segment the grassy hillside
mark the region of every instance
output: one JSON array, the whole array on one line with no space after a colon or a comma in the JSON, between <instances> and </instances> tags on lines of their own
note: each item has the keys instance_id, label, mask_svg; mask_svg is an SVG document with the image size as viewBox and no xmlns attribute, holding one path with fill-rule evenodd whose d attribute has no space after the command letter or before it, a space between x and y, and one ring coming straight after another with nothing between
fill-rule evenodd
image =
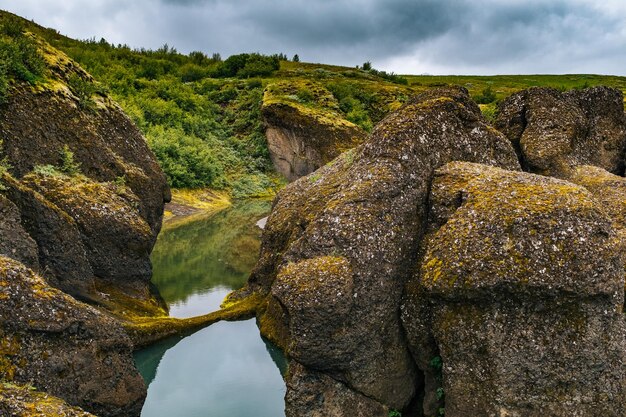
<instances>
[{"instance_id":1,"label":"grassy hillside","mask_svg":"<svg viewBox=\"0 0 626 417\"><path fill-rule=\"evenodd\" d=\"M204 187L227 190L235 197L261 196L281 185L283 181L274 172L269 156L260 114L264 89L275 84L293 83L297 91L294 96L282 99L300 101L303 106L321 109L325 104L316 101L316 93L306 88L308 80L313 82L332 98L338 118L345 118L368 130L388 112L407 99L406 87L396 87L397 77L382 73L378 75L350 68L324 66L284 61L282 54L269 57L256 54L241 54L222 60L218 55L208 56L197 51L186 56L166 45L156 50L134 50L124 45L112 45L103 40L77 41L6 13L0 13L0 21L13 26L22 26L29 32L35 33L76 61L99 81L98 88L107 90L143 131L168 177L170 184L177 188L193 188Z\"/></svg>"},{"instance_id":2,"label":"grassy hillside","mask_svg":"<svg viewBox=\"0 0 626 417\"><path fill-rule=\"evenodd\" d=\"M105 40L78 41L0 11L0 23L11 32L20 26L42 37L75 60L99 81L96 88L90 87L82 93L87 96L97 93L98 89L108 91L143 131L168 177L170 184L177 188L209 188L225 190L235 197L260 196L271 192L283 182L274 172L269 158L260 111L265 96L266 100L281 100L310 110L312 114L330 114L358 125L368 131L387 114L400 106L418 92L433 87L454 84L466 87L488 117L494 117L497 101L516 91L533 86L548 86L564 90L602 84L626 90L626 77L583 75L455 76L398 76L373 70L287 61L282 54L268 57L256 54L239 54L224 60L216 54L209 56L198 51L184 56L166 44L157 50L134 50L124 45L111 45ZM0 98L9 85L2 78L3 73L31 82L37 79L37 60L30 64L28 41L23 41L27 47L2 47L15 55L22 50L26 56L17 59L23 66L4 65L0 69Z\"/></svg>"}]
</instances>

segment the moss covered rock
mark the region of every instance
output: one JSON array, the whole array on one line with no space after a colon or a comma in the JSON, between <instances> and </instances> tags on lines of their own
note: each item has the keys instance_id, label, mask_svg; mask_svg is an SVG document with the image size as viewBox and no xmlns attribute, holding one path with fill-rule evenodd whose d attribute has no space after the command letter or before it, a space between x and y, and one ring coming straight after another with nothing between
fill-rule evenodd
<instances>
[{"instance_id":1,"label":"moss covered rock","mask_svg":"<svg viewBox=\"0 0 626 417\"><path fill-rule=\"evenodd\" d=\"M6 101L0 107L0 136L3 140L0 155L9 165L3 194L19 208L22 226L37 244L39 270L51 284L76 296L94 300L100 296L95 289L98 279L135 289L138 299L160 302L151 292L149 281L151 270L149 255L160 229L164 204L170 197L165 177L139 130L93 79L79 65L38 37L31 34L46 65L43 78L33 85L17 81L12 84Z\"/></svg>"},{"instance_id":2,"label":"moss covered rock","mask_svg":"<svg viewBox=\"0 0 626 417\"><path fill-rule=\"evenodd\" d=\"M94 417L94 415L84 411L77 407L70 406L62 400L49 394L39 392L34 387L0 382L0 412L2 415L18 417L47 417L51 416L62 417Z\"/></svg>"},{"instance_id":3,"label":"moss covered rock","mask_svg":"<svg viewBox=\"0 0 626 417\"><path fill-rule=\"evenodd\" d=\"M82 176L69 177L65 175L50 175L30 174L23 178L23 182L75 219L91 268L97 278L117 282L121 285L134 282L147 283L151 277L151 268L149 257L153 245L151 228L136 208L140 202L139 198L127 187L117 185L113 183L99 183Z\"/></svg>"},{"instance_id":4,"label":"moss covered rock","mask_svg":"<svg viewBox=\"0 0 626 417\"><path fill-rule=\"evenodd\" d=\"M335 158L341 153L358 145L366 138L366 131L345 119L339 110L337 101L330 92L322 86L311 81L293 80L269 85L264 94L262 112L270 156L277 171L291 181L314 171Z\"/></svg>"},{"instance_id":5,"label":"moss covered rock","mask_svg":"<svg viewBox=\"0 0 626 417\"><path fill-rule=\"evenodd\" d=\"M93 294L94 286L94 276L76 223L73 218L39 193L6 174L3 179L6 188L4 192L7 198L13 202L19 210L21 224L36 243L40 272L45 278L49 284L74 296L87 296Z\"/></svg>"},{"instance_id":6,"label":"moss covered rock","mask_svg":"<svg viewBox=\"0 0 626 417\"><path fill-rule=\"evenodd\" d=\"M49 286L40 276L16 261L0 256L0 380L31 385L54 396L60 397L70 404L79 406L101 416L121 416L138 415L147 392L142 379L134 367L131 342L118 323L113 319Z\"/></svg>"},{"instance_id":7,"label":"moss covered rock","mask_svg":"<svg viewBox=\"0 0 626 417\"><path fill-rule=\"evenodd\" d=\"M588 190L566 181L475 164L456 162L446 165L437 171L433 182L429 226L419 270L407 287L402 319L416 362L431 380L426 385L445 394L445 415L450 416L485 415L563 416L620 415L626 403L626 384L623 377L626 354L624 318L622 312L624 297L623 252L613 223ZM443 364L439 377L430 370L432 358L438 354ZM434 415L433 410L426 408L426 415Z\"/></svg>"},{"instance_id":8,"label":"moss covered rock","mask_svg":"<svg viewBox=\"0 0 626 417\"><path fill-rule=\"evenodd\" d=\"M394 409L404 409L415 393L416 373L405 343L399 320L399 305L403 288L413 262L427 212L430 183L435 168L453 160L469 160L515 169L519 167L514 151L504 136L488 126L464 89L442 89L426 93L388 117L376 127L369 140L315 172L289 185L277 198L264 232L260 259L249 281L247 290L269 295L266 309L260 313L263 334L272 337L308 369L321 371L343 382L351 389ZM325 327L316 322L324 319Z\"/></svg>"},{"instance_id":9,"label":"moss covered rock","mask_svg":"<svg viewBox=\"0 0 626 417\"><path fill-rule=\"evenodd\" d=\"M532 172L551 176L564 177L576 165L594 165L621 176L624 171L624 152L626 148L626 118L624 114L623 96L620 90L604 87L595 87L582 90L574 90L563 93L551 88L532 88L512 95L499 105L496 126L509 138L516 148L524 168Z\"/></svg>"},{"instance_id":10,"label":"moss covered rock","mask_svg":"<svg viewBox=\"0 0 626 417\"><path fill-rule=\"evenodd\" d=\"M35 269L39 269L39 264L36 243L24 229L21 223L21 217L18 208L9 200L0 194L0 255L15 259Z\"/></svg>"}]
</instances>

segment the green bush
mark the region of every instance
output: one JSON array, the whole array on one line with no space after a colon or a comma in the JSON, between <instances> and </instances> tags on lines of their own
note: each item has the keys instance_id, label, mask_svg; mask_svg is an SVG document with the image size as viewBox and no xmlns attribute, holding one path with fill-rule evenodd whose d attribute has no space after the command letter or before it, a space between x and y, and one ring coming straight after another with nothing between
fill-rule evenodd
<instances>
[{"instance_id":1,"label":"green bush","mask_svg":"<svg viewBox=\"0 0 626 417\"><path fill-rule=\"evenodd\" d=\"M194 63L189 63L182 66L179 71L182 82L191 82L198 81L206 77L207 77L208 73L206 69L199 65Z\"/></svg>"},{"instance_id":2,"label":"green bush","mask_svg":"<svg viewBox=\"0 0 626 417\"><path fill-rule=\"evenodd\" d=\"M492 89L490 85L483 89L481 94L472 98L479 104L488 104L494 102L496 99L496 95L494 91Z\"/></svg>"},{"instance_id":3,"label":"green bush","mask_svg":"<svg viewBox=\"0 0 626 417\"><path fill-rule=\"evenodd\" d=\"M266 56L256 53L249 54L245 53L231 56L220 64L217 68L215 76L226 77L231 77L248 78L258 76L266 76L270 75L280 67L280 62L278 56Z\"/></svg>"},{"instance_id":4,"label":"green bush","mask_svg":"<svg viewBox=\"0 0 626 417\"><path fill-rule=\"evenodd\" d=\"M210 187L219 189L225 187L224 172L224 163L228 161L220 157L209 144L194 136L187 135L180 129L167 129L160 126L155 126L149 130L147 136L150 146L157 157L172 187L179 188L187 188Z\"/></svg>"},{"instance_id":5,"label":"green bush","mask_svg":"<svg viewBox=\"0 0 626 417\"><path fill-rule=\"evenodd\" d=\"M67 144L59 151L61 158L61 163L60 170L61 172L71 176L75 175L80 174L80 163L74 160L74 153L70 149Z\"/></svg>"},{"instance_id":6,"label":"green bush","mask_svg":"<svg viewBox=\"0 0 626 417\"><path fill-rule=\"evenodd\" d=\"M81 108L91 110L95 109L95 103L92 99L92 97L98 90L97 86L92 82L83 78L79 75L73 72L68 78L68 86L72 92L78 99L78 103Z\"/></svg>"}]
</instances>

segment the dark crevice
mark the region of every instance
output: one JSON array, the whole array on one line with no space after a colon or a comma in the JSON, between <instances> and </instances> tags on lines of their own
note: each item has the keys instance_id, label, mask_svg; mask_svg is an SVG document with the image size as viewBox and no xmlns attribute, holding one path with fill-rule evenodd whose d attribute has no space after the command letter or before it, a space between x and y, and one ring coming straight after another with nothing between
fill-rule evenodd
<instances>
[{"instance_id":1,"label":"dark crevice","mask_svg":"<svg viewBox=\"0 0 626 417\"><path fill-rule=\"evenodd\" d=\"M526 107L524 106L520 115L520 121L522 126L519 138L516 140L511 140L510 142L517 156L522 171L527 172L531 172L528 165L527 161L525 159L524 154L521 148L521 140L524 133L528 124L526 115L527 111Z\"/></svg>"}]
</instances>

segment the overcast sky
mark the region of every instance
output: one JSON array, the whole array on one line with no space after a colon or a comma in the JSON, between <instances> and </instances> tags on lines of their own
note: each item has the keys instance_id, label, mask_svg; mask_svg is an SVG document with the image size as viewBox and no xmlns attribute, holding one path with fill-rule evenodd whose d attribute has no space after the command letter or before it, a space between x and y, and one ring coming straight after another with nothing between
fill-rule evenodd
<instances>
[{"instance_id":1,"label":"overcast sky","mask_svg":"<svg viewBox=\"0 0 626 417\"><path fill-rule=\"evenodd\" d=\"M354 66L368 60L377 68L398 73L463 74L579 73L626 75L626 1L620 0L266 0L0 0L0 7L74 38L104 38L115 44L124 43L134 47L157 48L166 43L185 53L196 50L208 53L219 52L223 58L236 53L249 52L299 54L301 60Z\"/></svg>"}]
</instances>

